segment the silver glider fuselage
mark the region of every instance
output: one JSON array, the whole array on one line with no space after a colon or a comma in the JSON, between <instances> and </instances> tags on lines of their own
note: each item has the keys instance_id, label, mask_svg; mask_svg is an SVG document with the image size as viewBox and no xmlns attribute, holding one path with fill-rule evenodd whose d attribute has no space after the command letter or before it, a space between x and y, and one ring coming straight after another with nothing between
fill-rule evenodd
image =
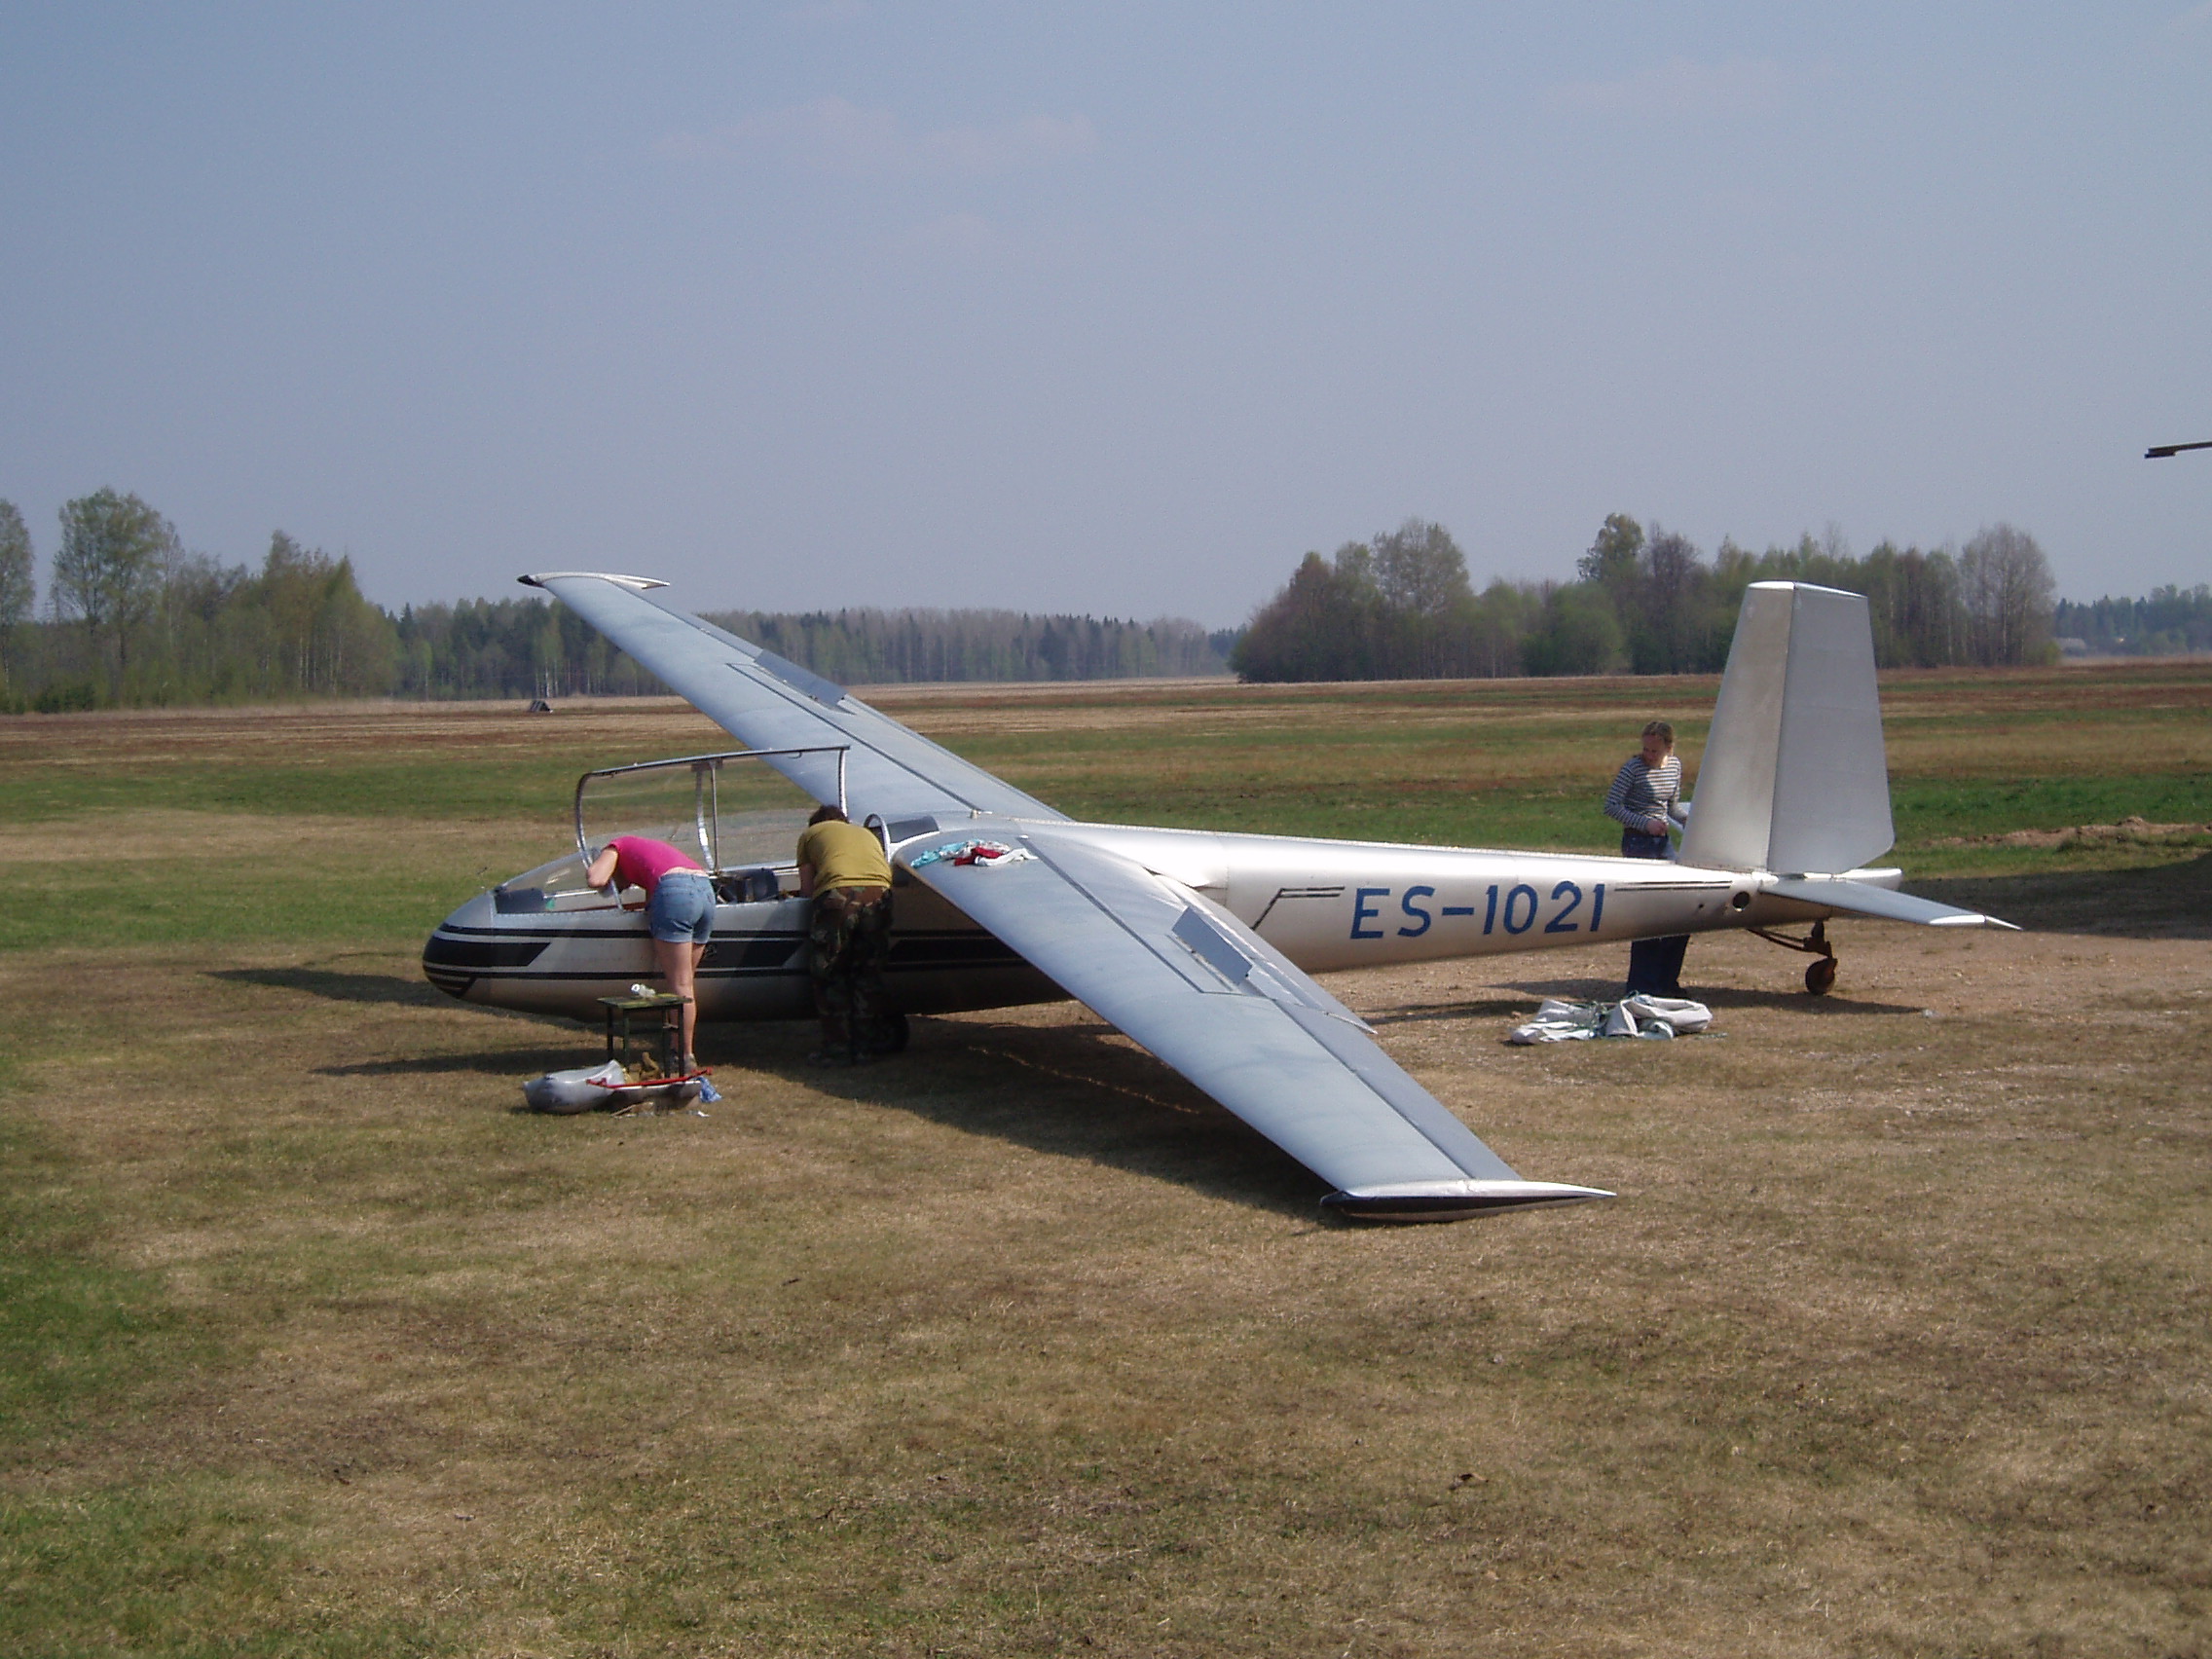
<instances>
[{"instance_id":1,"label":"silver glider fuselage","mask_svg":"<svg viewBox=\"0 0 2212 1659\"><path fill-rule=\"evenodd\" d=\"M1222 907L1307 973L1565 947L1735 927L1772 927L1826 917L1828 908L1772 893L1773 877L1645 860L1060 823L1049 826L1056 838L1080 840L1173 879ZM520 1011L596 1019L599 1000L656 975L642 910L609 899L559 910L502 908L498 892L479 895L441 923L425 950L425 973L462 1000ZM887 974L898 1008L917 1014L981 1010L1059 999L1066 994L1014 951L901 869ZM717 906L713 942L697 976L701 1018L723 1021L799 1018L812 1013L804 956L807 900L791 896ZM942 824L942 830L1019 843L1022 820L983 815ZM1897 870L1851 870L1849 877L1865 886L1895 888Z\"/></svg>"}]
</instances>

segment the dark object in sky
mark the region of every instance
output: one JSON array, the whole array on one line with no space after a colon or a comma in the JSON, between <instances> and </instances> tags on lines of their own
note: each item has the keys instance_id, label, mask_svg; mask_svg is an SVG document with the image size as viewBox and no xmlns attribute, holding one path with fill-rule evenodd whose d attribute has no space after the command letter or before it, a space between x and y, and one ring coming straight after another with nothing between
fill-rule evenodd
<instances>
[{"instance_id":1,"label":"dark object in sky","mask_svg":"<svg viewBox=\"0 0 2212 1659\"><path fill-rule=\"evenodd\" d=\"M2176 444L2152 447L2145 452L2145 459L2155 459L2169 458L2181 452L2205 449L2212 449L2212 441Z\"/></svg>"}]
</instances>

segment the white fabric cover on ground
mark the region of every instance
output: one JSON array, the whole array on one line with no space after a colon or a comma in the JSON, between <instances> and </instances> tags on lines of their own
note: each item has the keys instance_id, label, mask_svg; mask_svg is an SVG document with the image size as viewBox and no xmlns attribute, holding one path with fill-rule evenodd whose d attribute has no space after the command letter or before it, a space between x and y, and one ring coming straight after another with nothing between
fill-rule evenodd
<instances>
[{"instance_id":1,"label":"white fabric cover on ground","mask_svg":"<svg viewBox=\"0 0 2212 1659\"><path fill-rule=\"evenodd\" d=\"M1541 1004L1533 1019L1516 1028L1506 1041L1519 1045L1613 1037L1665 1039L1705 1031L1713 1021L1710 1008L1695 1001L1640 994L1615 1003L1548 999Z\"/></svg>"}]
</instances>

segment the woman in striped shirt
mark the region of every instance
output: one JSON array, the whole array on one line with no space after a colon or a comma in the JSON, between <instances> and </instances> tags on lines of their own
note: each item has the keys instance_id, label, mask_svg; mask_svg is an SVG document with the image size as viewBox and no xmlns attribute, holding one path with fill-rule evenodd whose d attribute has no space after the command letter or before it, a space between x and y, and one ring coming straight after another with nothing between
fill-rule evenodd
<instances>
[{"instance_id":1,"label":"woman in striped shirt","mask_svg":"<svg viewBox=\"0 0 2212 1659\"><path fill-rule=\"evenodd\" d=\"M1674 732L1669 722L1654 720L1643 728L1641 751L1622 765L1604 800L1604 812L1622 826L1621 852L1624 857L1662 859L1670 858L1669 824L1680 822L1680 761L1674 754ZM1682 995L1679 975L1688 940L1687 935L1633 941L1625 994Z\"/></svg>"}]
</instances>

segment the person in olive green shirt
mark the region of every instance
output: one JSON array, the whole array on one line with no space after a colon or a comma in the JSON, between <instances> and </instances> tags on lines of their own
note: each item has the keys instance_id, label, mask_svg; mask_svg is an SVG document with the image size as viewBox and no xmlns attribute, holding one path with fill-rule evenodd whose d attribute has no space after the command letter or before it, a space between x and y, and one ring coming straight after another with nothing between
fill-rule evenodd
<instances>
[{"instance_id":1,"label":"person in olive green shirt","mask_svg":"<svg viewBox=\"0 0 2212 1659\"><path fill-rule=\"evenodd\" d=\"M825 804L814 815L797 842L796 859L801 894L814 899L809 927L808 968L825 1046L809 1058L819 1064L864 1064L874 1057L884 1017L883 974L889 944L892 870L874 832L851 824L842 809Z\"/></svg>"}]
</instances>

